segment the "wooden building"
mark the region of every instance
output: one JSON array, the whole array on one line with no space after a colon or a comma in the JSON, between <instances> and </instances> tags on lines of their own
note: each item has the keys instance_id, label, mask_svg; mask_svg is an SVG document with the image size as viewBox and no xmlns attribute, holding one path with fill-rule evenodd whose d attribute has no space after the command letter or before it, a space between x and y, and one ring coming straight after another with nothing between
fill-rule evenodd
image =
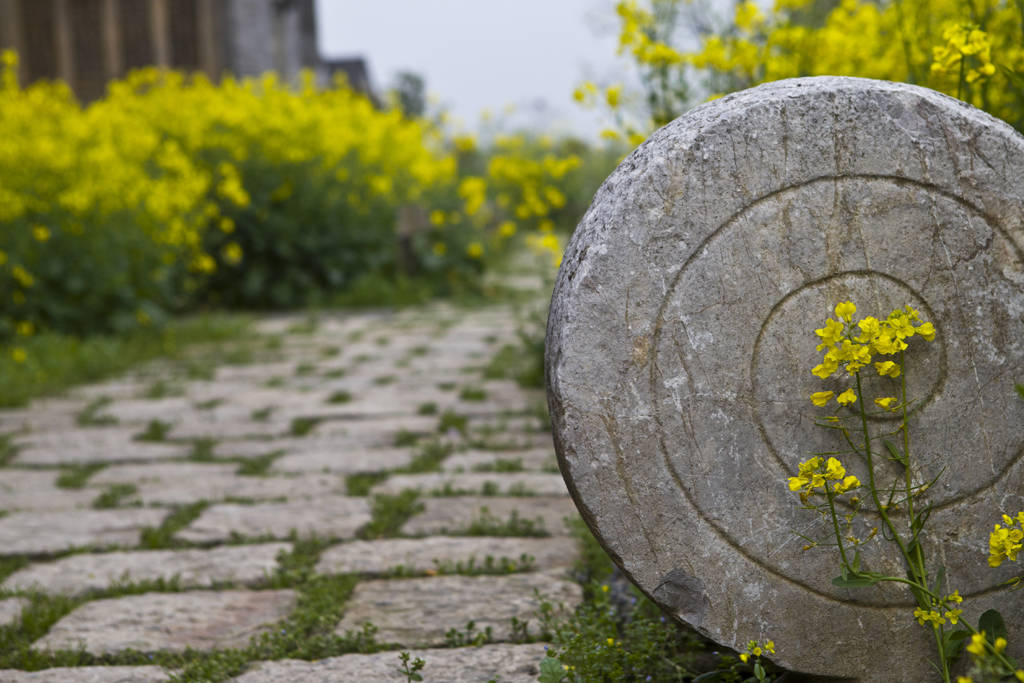
<instances>
[{"instance_id":1,"label":"wooden building","mask_svg":"<svg viewBox=\"0 0 1024 683\"><path fill-rule=\"evenodd\" d=\"M0 0L0 49L13 48L20 54L20 79L23 85L39 79L60 79L68 83L80 99L88 101L103 95L108 80L123 76L132 69L149 65L204 72L215 79L226 73L242 76L256 75L272 69L290 79L302 68L319 68L314 0Z\"/></svg>"}]
</instances>

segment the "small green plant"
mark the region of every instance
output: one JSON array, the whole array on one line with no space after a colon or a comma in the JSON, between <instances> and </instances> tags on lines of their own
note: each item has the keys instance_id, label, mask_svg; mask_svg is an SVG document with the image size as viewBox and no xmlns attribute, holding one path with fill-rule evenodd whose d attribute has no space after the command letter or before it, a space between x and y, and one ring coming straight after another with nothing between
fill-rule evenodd
<instances>
[{"instance_id":1,"label":"small green plant","mask_svg":"<svg viewBox=\"0 0 1024 683\"><path fill-rule=\"evenodd\" d=\"M207 438L199 438L194 441L192 450L189 456L189 460L197 462L211 462L215 460L214 453L217 442L215 439Z\"/></svg>"},{"instance_id":2,"label":"small green plant","mask_svg":"<svg viewBox=\"0 0 1024 683\"><path fill-rule=\"evenodd\" d=\"M17 454L18 450L18 446L13 441L13 434L0 434L0 466L5 466L11 462Z\"/></svg>"},{"instance_id":3,"label":"small green plant","mask_svg":"<svg viewBox=\"0 0 1024 683\"><path fill-rule=\"evenodd\" d=\"M214 398L204 401L195 403L194 406L197 410L211 410L215 408L224 403L224 399L220 398Z\"/></svg>"},{"instance_id":4,"label":"small green plant","mask_svg":"<svg viewBox=\"0 0 1024 683\"><path fill-rule=\"evenodd\" d=\"M391 384L396 381L396 377L392 375L385 375L374 378L373 383L379 386L383 386Z\"/></svg>"},{"instance_id":5,"label":"small green plant","mask_svg":"<svg viewBox=\"0 0 1024 683\"><path fill-rule=\"evenodd\" d=\"M491 514L487 506L481 508L479 516L473 519L462 533L468 536L549 537L551 535L546 530L542 517L538 517L532 520L519 517L518 511L513 510L507 520L503 520Z\"/></svg>"},{"instance_id":6,"label":"small green plant","mask_svg":"<svg viewBox=\"0 0 1024 683\"><path fill-rule=\"evenodd\" d=\"M344 390L340 390L333 393L328 397L327 402L333 404L338 404L350 402L352 399L352 394L348 391Z\"/></svg>"},{"instance_id":7,"label":"small green plant","mask_svg":"<svg viewBox=\"0 0 1024 683\"><path fill-rule=\"evenodd\" d=\"M308 435L322 420L322 418L314 417L297 417L292 420L290 427L290 435L299 437Z\"/></svg>"},{"instance_id":8,"label":"small green plant","mask_svg":"<svg viewBox=\"0 0 1024 683\"><path fill-rule=\"evenodd\" d=\"M268 388L277 388L285 385L285 378L280 376L274 376L269 378L264 382L264 386Z\"/></svg>"},{"instance_id":9,"label":"small green plant","mask_svg":"<svg viewBox=\"0 0 1024 683\"><path fill-rule=\"evenodd\" d=\"M487 393L484 389L477 387L464 387L460 392L459 397L461 400L473 402L484 401L487 397Z\"/></svg>"},{"instance_id":10,"label":"small green plant","mask_svg":"<svg viewBox=\"0 0 1024 683\"><path fill-rule=\"evenodd\" d=\"M136 493L138 488L135 485L126 483L117 483L109 486L99 495L92 501L92 507L96 509L107 509L119 507L123 499Z\"/></svg>"},{"instance_id":11,"label":"small green plant","mask_svg":"<svg viewBox=\"0 0 1024 683\"><path fill-rule=\"evenodd\" d=\"M380 494L374 496L371 505L372 519L359 533L360 538L367 540L397 536L401 528L410 517L423 511L424 507L419 500L419 491L412 489L407 489L396 495Z\"/></svg>"},{"instance_id":12,"label":"small green plant","mask_svg":"<svg viewBox=\"0 0 1024 683\"><path fill-rule=\"evenodd\" d=\"M402 666L397 670L399 674L406 676L407 683L415 681L424 681L423 677L419 672L423 670L425 666L425 661L421 658L417 657L413 660L408 652L403 651L399 653L399 658Z\"/></svg>"},{"instance_id":13,"label":"small green plant","mask_svg":"<svg viewBox=\"0 0 1024 683\"><path fill-rule=\"evenodd\" d=\"M434 402L426 402L421 404L420 404L417 410L417 415L433 415L437 414L438 410L438 405Z\"/></svg>"},{"instance_id":14,"label":"small green plant","mask_svg":"<svg viewBox=\"0 0 1024 683\"><path fill-rule=\"evenodd\" d=\"M283 450L278 450L261 456L240 459L241 460L235 474L249 476L265 476L275 460L285 453Z\"/></svg>"},{"instance_id":15,"label":"small green plant","mask_svg":"<svg viewBox=\"0 0 1024 683\"><path fill-rule=\"evenodd\" d=\"M57 487L67 489L80 489L84 487L91 476L107 465L96 463L78 463L69 465L63 467L55 482Z\"/></svg>"},{"instance_id":16,"label":"small green plant","mask_svg":"<svg viewBox=\"0 0 1024 683\"><path fill-rule=\"evenodd\" d=\"M346 491L349 496L364 496L368 495L373 486L382 481L386 480L389 475L387 472L372 472L368 473L357 473L351 474L346 477Z\"/></svg>"},{"instance_id":17,"label":"small green plant","mask_svg":"<svg viewBox=\"0 0 1024 683\"><path fill-rule=\"evenodd\" d=\"M267 421L275 410L275 406L267 406L263 408L253 410L250 414L250 418L254 421Z\"/></svg>"},{"instance_id":18,"label":"small green plant","mask_svg":"<svg viewBox=\"0 0 1024 683\"><path fill-rule=\"evenodd\" d=\"M309 363L303 363L296 366L294 372L295 376L308 376L314 374L316 370L316 365Z\"/></svg>"},{"instance_id":19,"label":"small green plant","mask_svg":"<svg viewBox=\"0 0 1024 683\"><path fill-rule=\"evenodd\" d=\"M477 564L475 557L471 557L466 561L434 560L436 574L455 574L472 576L481 575L501 575L533 571L535 563L535 558L529 554L523 553L516 559L502 557L496 560L493 556L487 555L482 564Z\"/></svg>"},{"instance_id":20,"label":"small green plant","mask_svg":"<svg viewBox=\"0 0 1024 683\"><path fill-rule=\"evenodd\" d=\"M98 415L101 410L112 403L114 401L109 397L104 396L97 398L88 404L76 417L76 423L80 426L103 426L117 424L118 421L116 417L109 415Z\"/></svg>"},{"instance_id":21,"label":"small green plant","mask_svg":"<svg viewBox=\"0 0 1024 683\"><path fill-rule=\"evenodd\" d=\"M475 621L470 620L462 630L455 628L451 629L445 633L445 641L446 647L482 646L493 641L493 630L491 626L486 626L483 631L477 630Z\"/></svg>"},{"instance_id":22,"label":"small green plant","mask_svg":"<svg viewBox=\"0 0 1024 683\"><path fill-rule=\"evenodd\" d=\"M173 425L169 423L154 419L148 423L146 429L135 436L135 440L147 442L161 442L166 441L169 432Z\"/></svg>"},{"instance_id":23,"label":"small green plant","mask_svg":"<svg viewBox=\"0 0 1024 683\"><path fill-rule=\"evenodd\" d=\"M451 430L455 430L464 436L466 433L468 422L468 417L464 415L448 410L441 415L438 425L438 432L445 433Z\"/></svg>"},{"instance_id":24,"label":"small green plant","mask_svg":"<svg viewBox=\"0 0 1024 683\"><path fill-rule=\"evenodd\" d=\"M346 372L345 368L334 368L323 373L323 377L329 379L335 379L340 378L345 376Z\"/></svg>"},{"instance_id":25,"label":"small green plant","mask_svg":"<svg viewBox=\"0 0 1024 683\"><path fill-rule=\"evenodd\" d=\"M419 435L412 431L405 429L401 429L395 434L394 441L394 445L397 447L403 447L414 446L419 440Z\"/></svg>"},{"instance_id":26,"label":"small green plant","mask_svg":"<svg viewBox=\"0 0 1024 683\"><path fill-rule=\"evenodd\" d=\"M328 358L337 356L341 353L341 349L336 346L329 346L327 347L323 347L320 351L321 356Z\"/></svg>"},{"instance_id":27,"label":"small green plant","mask_svg":"<svg viewBox=\"0 0 1024 683\"><path fill-rule=\"evenodd\" d=\"M442 443L435 439L424 441L415 457L404 467L399 469L398 472L411 474L440 471L442 462L452 453L453 447L449 444Z\"/></svg>"},{"instance_id":28,"label":"small green plant","mask_svg":"<svg viewBox=\"0 0 1024 683\"><path fill-rule=\"evenodd\" d=\"M171 383L166 380L160 379L151 384L143 393L143 398L154 400L170 397L183 395L184 391L181 387Z\"/></svg>"},{"instance_id":29,"label":"small green plant","mask_svg":"<svg viewBox=\"0 0 1024 683\"><path fill-rule=\"evenodd\" d=\"M199 517L209 504L207 501L200 501L177 508L169 514L158 527L146 527L142 529L140 536L140 547L147 549L167 549L181 547L183 543L173 538L175 534Z\"/></svg>"},{"instance_id":30,"label":"small green plant","mask_svg":"<svg viewBox=\"0 0 1024 683\"><path fill-rule=\"evenodd\" d=\"M505 473L522 472L524 468L521 458L507 459L499 458L494 461L487 463L480 463L472 467L472 471L477 472L488 472Z\"/></svg>"}]
</instances>

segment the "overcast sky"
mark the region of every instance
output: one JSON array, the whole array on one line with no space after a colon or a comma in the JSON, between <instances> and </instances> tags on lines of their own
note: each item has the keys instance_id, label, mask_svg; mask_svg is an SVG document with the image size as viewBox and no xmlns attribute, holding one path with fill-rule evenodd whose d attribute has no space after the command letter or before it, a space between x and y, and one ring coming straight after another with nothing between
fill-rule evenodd
<instances>
[{"instance_id":1,"label":"overcast sky","mask_svg":"<svg viewBox=\"0 0 1024 683\"><path fill-rule=\"evenodd\" d=\"M484 109L499 115L507 105L515 105L517 112L510 124L539 124L550 130L570 128L587 137L594 137L603 126L595 114L581 109L571 99L572 90L585 79L608 83L629 79L628 63L615 55L617 40L614 0L317 0L321 53L328 58L361 56L366 59L374 85L379 93L392 84L397 71L414 71L425 78L428 90L469 129L475 129Z\"/></svg>"}]
</instances>

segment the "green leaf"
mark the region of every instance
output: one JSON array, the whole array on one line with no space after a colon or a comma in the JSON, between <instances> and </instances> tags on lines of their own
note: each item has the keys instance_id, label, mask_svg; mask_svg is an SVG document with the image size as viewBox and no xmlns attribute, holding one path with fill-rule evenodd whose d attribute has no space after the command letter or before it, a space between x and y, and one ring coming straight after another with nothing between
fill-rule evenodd
<instances>
[{"instance_id":1,"label":"green leaf","mask_svg":"<svg viewBox=\"0 0 1024 683\"><path fill-rule=\"evenodd\" d=\"M854 588L871 586L876 584L880 580L872 574L858 573L851 573L847 575L836 577L832 579L832 584L838 587L847 588Z\"/></svg>"},{"instance_id":2,"label":"green leaf","mask_svg":"<svg viewBox=\"0 0 1024 683\"><path fill-rule=\"evenodd\" d=\"M731 671L712 671L700 675L694 678L692 683L710 683L714 681L722 680L726 675L731 674Z\"/></svg>"},{"instance_id":3,"label":"green leaf","mask_svg":"<svg viewBox=\"0 0 1024 683\"><path fill-rule=\"evenodd\" d=\"M978 630L984 631L989 642L994 642L998 637L1007 638L1007 630L1003 619L1000 613L994 609L989 609L980 616Z\"/></svg>"},{"instance_id":4,"label":"green leaf","mask_svg":"<svg viewBox=\"0 0 1024 683\"><path fill-rule=\"evenodd\" d=\"M860 568L861 556L858 548L855 553L852 565L852 568L855 573L859 572Z\"/></svg>"},{"instance_id":5,"label":"green leaf","mask_svg":"<svg viewBox=\"0 0 1024 683\"><path fill-rule=\"evenodd\" d=\"M766 673L763 667L759 661L754 663L753 671L758 681L764 681L766 677Z\"/></svg>"},{"instance_id":6,"label":"green leaf","mask_svg":"<svg viewBox=\"0 0 1024 683\"><path fill-rule=\"evenodd\" d=\"M1015 388L1020 398L1024 399L1024 384L1019 384L1019 383L1015 385Z\"/></svg>"},{"instance_id":7,"label":"green leaf","mask_svg":"<svg viewBox=\"0 0 1024 683\"><path fill-rule=\"evenodd\" d=\"M888 440L883 441L885 447L888 451L892 460L899 462L906 467L910 466L906 455L900 454L896 447Z\"/></svg>"},{"instance_id":8,"label":"green leaf","mask_svg":"<svg viewBox=\"0 0 1024 683\"><path fill-rule=\"evenodd\" d=\"M942 564L938 568L935 583L933 587L933 592L938 593L942 592L942 586L945 579L946 568Z\"/></svg>"},{"instance_id":9,"label":"green leaf","mask_svg":"<svg viewBox=\"0 0 1024 683\"><path fill-rule=\"evenodd\" d=\"M943 639L945 654L947 660L952 661L961 654L967 639L972 633L966 629L962 628L945 632Z\"/></svg>"},{"instance_id":10,"label":"green leaf","mask_svg":"<svg viewBox=\"0 0 1024 683\"><path fill-rule=\"evenodd\" d=\"M539 683L561 683L565 677L565 670L561 662L557 658L549 657L545 657L540 663L540 675L538 679Z\"/></svg>"}]
</instances>

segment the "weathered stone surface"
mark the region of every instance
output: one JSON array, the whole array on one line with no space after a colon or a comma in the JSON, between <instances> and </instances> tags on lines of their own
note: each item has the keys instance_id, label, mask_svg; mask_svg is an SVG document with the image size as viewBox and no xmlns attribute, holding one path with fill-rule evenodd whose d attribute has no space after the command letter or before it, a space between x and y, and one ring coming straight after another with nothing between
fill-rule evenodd
<instances>
[{"instance_id":1,"label":"weathered stone surface","mask_svg":"<svg viewBox=\"0 0 1024 683\"><path fill-rule=\"evenodd\" d=\"M435 473L400 475L394 475L374 487L371 492L395 494L407 489L417 489L427 495L436 494L478 494L483 493L527 495L554 495L566 493L565 484L560 475L528 472L506 473L481 473Z\"/></svg>"},{"instance_id":2,"label":"weathered stone surface","mask_svg":"<svg viewBox=\"0 0 1024 683\"><path fill-rule=\"evenodd\" d=\"M95 491L79 489L60 489L55 484L59 472L52 470L38 470L5 468L0 476L0 510L12 511L17 510L50 510L64 508L88 507L96 495Z\"/></svg>"},{"instance_id":3,"label":"weathered stone surface","mask_svg":"<svg viewBox=\"0 0 1024 683\"><path fill-rule=\"evenodd\" d=\"M0 518L0 554L34 554L55 553L75 547L93 546L98 547L121 546L133 546L138 543L141 529L147 526L158 526L166 515L166 510L127 508L108 510L92 510L16 512Z\"/></svg>"},{"instance_id":4,"label":"weathered stone surface","mask_svg":"<svg viewBox=\"0 0 1024 683\"><path fill-rule=\"evenodd\" d=\"M402 528L402 532L409 535L446 533L457 534L464 532L475 522L508 522L514 513L519 520L532 522L538 527L556 536L568 534L569 530L564 520L578 518L579 514L572 502L564 496L506 497L486 496L431 497L419 499L424 507L423 511L409 519Z\"/></svg>"},{"instance_id":5,"label":"weathered stone surface","mask_svg":"<svg viewBox=\"0 0 1024 683\"><path fill-rule=\"evenodd\" d=\"M46 635L35 642L32 647L39 650L75 649L81 644L88 652L95 654L114 653L129 649L150 652L159 650L182 651L188 648L203 650L241 647L267 626L287 616L295 604L295 593L290 590L256 591L233 590L229 591L200 591L176 593L153 593L87 602L57 622Z\"/></svg>"},{"instance_id":6,"label":"weathered stone surface","mask_svg":"<svg viewBox=\"0 0 1024 683\"><path fill-rule=\"evenodd\" d=\"M16 622L20 619L22 610L29 604L29 600L25 598L15 597L0 600L0 627L9 625Z\"/></svg>"},{"instance_id":7,"label":"weathered stone surface","mask_svg":"<svg viewBox=\"0 0 1024 683\"><path fill-rule=\"evenodd\" d=\"M357 585L336 630L340 635L349 630L358 630L368 620L378 627L377 641L407 646L444 645L446 632L453 628L463 632L468 621L474 621L478 633L490 626L495 641L507 640L511 635L510 621L513 616L522 621L535 619L539 604L534 594L535 590L555 605L562 603L570 610L583 599L579 584L562 579L558 573L539 572L498 576L445 576L424 578L365 581Z\"/></svg>"},{"instance_id":8,"label":"weathered stone surface","mask_svg":"<svg viewBox=\"0 0 1024 683\"><path fill-rule=\"evenodd\" d=\"M153 666L91 666L89 667L61 667L46 669L34 672L27 672L15 670L0 670L0 683L50 683L59 681L61 683L156 683L170 680L170 673L159 667Z\"/></svg>"},{"instance_id":9,"label":"weathered stone surface","mask_svg":"<svg viewBox=\"0 0 1024 683\"><path fill-rule=\"evenodd\" d=\"M553 449L541 448L535 448L526 450L495 451L491 450L469 450L453 454L444 460L442 467L445 471L454 472L478 471L499 468L517 462L523 470L540 470L557 467L556 457Z\"/></svg>"},{"instance_id":10,"label":"weathered stone surface","mask_svg":"<svg viewBox=\"0 0 1024 683\"><path fill-rule=\"evenodd\" d=\"M553 299L546 346L550 402L561 466L584 517L633 581L670 611L720 642L740 650L749 639L771 638L785 667L812 673L857 676L864 682L931 678L932 634L909 616L914 603L901 588L842 590L830 585L838 564L830 551L803 552L795 531L826 539L828 531L795 501L785 482L808 453L835 450L834 435L815 428L809 393L829 388L809 372L820 359L813 332L838 302L853 298L862 313L879 316L910 303L936 325L937 341L908 353L909 394L923 400L914 421L919 482L946 471L929 493L933 548L941 547L949 586L959 588L971 619L998 605L1014 632L1024 627L1024 594L991 590L1020 567L988 568L985 539L999 512L1023 509L1024 403L1015 397L1012 384L1024 376L1024 139L1003 123L952 99L913 86L855 79L823 78L776 82L705 104L657 132L620 165L598 193L567 249ZM864 566L898 576L904 571L881 541L862 548ZM864 481L862 463L847 464Z\"/></svg>"},{"instance_id":11,"label":"weathered stone surface","mask_svg":"<svg viewBox=\"0 0 1024 683\"><path fill-rule=\"evenodd\" d=\"M478 683L494 679L506 683L534 683L539 675L539 662L545 655L545 647L541 644L514 645L506 644L492 644L479 647L414 650L410 652L412 658L421 658L427 664L421 672L425 681L452 683ZM405 682L408 678L399 672L399 652L389 651L367 655L355 654L329 658L313 662L297 660L282 660L258 663L254 669L233 680L239 683L274 683L285 681L292 683L321 683L326 681Z\"/></svg>"},{"instance_id":12,"label":"weathered stone surface","mask_svg":"<svg viewBox=\"0 0 1024 683\"><path fill-rule=\"evenodd\" d=\"M194 542L212 542L229 540L234 533L249 537L269 536L276 538L287 538L293 529L301 536L315 535L324 538L350 538L371 519L369 503L365 498L330 496L296 502L280 503L266 503L255 505L221 504L209 507L187 527L177 534L178 538Z\"/></svg>"},{"instance_id":13,"label":"weathered stone surface","mask_svg":"<svg viewBox=\"0 0 1024 683\"><path fill-rule=\"evenodd\" d=\"M238 465L175 462L148 465L112 466L96 474L89 485L97 486L115 483L133 483L139 490L131 497L148 505L169 505L189 503L201 500L218 501L231 497L257 500L313 498L346 492L344 478L328 473L312 473L271 476L250 476L234 474Z\"/></svg>"},{"instance_id":14,"label":"weathered stone surface","mask_svg":"<svg viewBox=\"0 0 1024 683\"><path fill-rule=\"evenodd\" d=\"M13 440L19 451L13 462L26 465L50 465L92 462L141 461L163 459L186 455L188 447L180 444L135 441L134 437L141 431L138 427L90 427L36 432Z\"/></svg>"},{"instance_id":15,"label":"weathered stone surface","mask_svg":"<svg viewBox=\"0 0 1024 683\"><path fill-rule=\"evenodd\" d=\"M400 567L406 571L423 572L445 567L455 568L457 564L482 567L489 556L497 565L504 558L522 566L521 556L525 554L533 558L532 568L547 569L572 566L578 555L574 542L571 538L462 537L433 536L413 539L386 539L371 541L353 541L328 548L322 554L316 570L321 573L346 573L381 574Z\"/></svg>"},{"instance_id":16,"label":"weathered stone surface","mask_svg":"<svg viewBox=\"0 0 1024 683\"><path fill-rule=\"evenodd\" d=\"M17 571L4 581L3 588L13 590L38 590L49 593L81 594L93 589L104 589L121 582L177 578L182 588L209 587L219 583L255 583L272 574L277 567L277 554L289 551L291 545L284 543L269 543L220 547L211 549L157 550L72 555L52 562L34 564Z\"/></svg>"}]
</instances>

